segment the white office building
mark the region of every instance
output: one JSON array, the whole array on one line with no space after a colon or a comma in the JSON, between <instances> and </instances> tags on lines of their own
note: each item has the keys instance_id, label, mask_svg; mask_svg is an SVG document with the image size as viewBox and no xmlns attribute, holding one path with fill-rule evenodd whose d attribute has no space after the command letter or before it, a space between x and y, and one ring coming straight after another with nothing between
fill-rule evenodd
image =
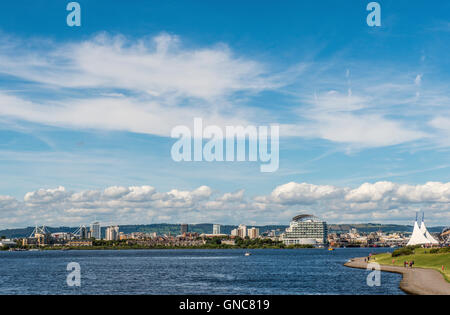
<instances>
[{"instance_id":1,"label":"white office building","mask_svg":"<svg viewBox=\"0 0 450 315\"><path fill-rule=\"evenodd\" d=\"M218 224L214 224L213 227L213 235L219 235L221 231L221 226Z\"/></svg>"}]
</instances>

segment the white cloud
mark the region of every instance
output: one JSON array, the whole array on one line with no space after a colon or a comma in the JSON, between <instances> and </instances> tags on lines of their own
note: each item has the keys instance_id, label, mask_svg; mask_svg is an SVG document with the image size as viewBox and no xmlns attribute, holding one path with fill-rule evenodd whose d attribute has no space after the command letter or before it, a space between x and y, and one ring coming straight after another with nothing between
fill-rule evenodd
<instances>
[{"instance_id":1,"label":"white cloud","mask_svg":"<svg viewBox=\"0 0 450 315\"><path fill-rule=\"evenodd\" d=\"M299 183L291 182L286 184L276 187L268 197L263 197L261 200L261 197L256 198L256 201L266 201L283 204L308 204L316 202L320 200L334 198L342 194L343 190L333 186L327 185L322 186L305 183Z\"/></svg>"},{"instance_id":2,"label":"white cloud","mask_svg":"<svg viewBox=\"0 0 450 315\"><path fill-rule=\"evenodd\" d=\"M415 79L414 81L415 85L420 86L422 81L422 75L418 74Z\"/></svg>"},{"instance_id":3,"label":"white cloud","mask_svg":"<svg viewBox=\"0 0 450 315\"><path fill-rule=\"evenodd\" d=\"M29 204L46 204L55 203L63 200L68 194L65 189L64 187L60 186L55 189L40 189L36 191L32 192L28 192L24 197L24 201Z\"/></svg>"},{"instance_id":4,"label":"white cloud","mask_svg":"<svg viewBox=\"0 0 450 315\"><path fill-rule=\"evenodd\" d=\"M390 146L420 140L428 137L427 133L401 120L395 120L386 117L386 109L382 106L377 106L378 99L371 94L359 95L349 91L346 95L335 90L322 93L315 93L313 97L302 97L302 101L305 105L298 108L296 113L302 119L307 119L301 124L286 124L281 126L281 133L285 135L325 139L336 143L345 144L361 148Z\"/></svg>"},{"instance_id":5,"label":"white cloud","mask_svg":"<svg viewBox=\"0 0 450 315\"><path fill-rule=\"evenodd\" d=\"M373 184L367 183L362 184L361 186L348 192L345 197L346 200L356 202L362 202L379 201L383 199L387 193L391 192L395 189L395 185L390 182L378 182Z\"/></svg>"},{"instance_id":6,"label":"white cloud","mask_svg":"<svg viewBox=\"0 0 450 315\"><path fill-rule=\"evenodd\" d=\"M406 202L415 203L431 202L446 203L450 203L450 183L429 182L424 185L400 185L395 193L395 197L402 201Z\"/></svg>"},{"instance_id":7,"label":"white cloud","mask_svg":"<svg viewBox=\"0 0 450 315\"><path fill-rule=\"evenodd\" d=\"M51 91L53 97L49 99L30 98L19 93L0 91L0 116L63 128L116 130L159 135L168 137L173 126L191 124L194 117L203 117L205 123L222 126L229 125L247 125L248 112L248 108L236 106L230 102L240 103L247 95L281 87L292 73L272 73L262 63L236 55L225 44L196 48L185 48L177 36L166 34L131 41L122 36L111 36L103 34L89 40L58 44L47 41L42 45L33 45L17 40L0 40L0 73L36 83L35 89ZM65 90L72 91L69 98Z\"/></svg>"},{"instance_id":8,"label":"white cloud","mask_svg":"<svg viewBox=\"0 0 450 315\"><path fill-rule=\"evenodd\" d=\"M124 198L125 200L130 201L147 201L151 200L152 196L155 194L156 190L154 187L150 186L131 186L133 187L129 187L129 192Z\"/></svg>"},{"instance_id":9,"label":"white cloud","mask_svg":"<svg viewBox=\"0 0 450 315\"><path fill-rule=\"evenodd\" d=\"M447 116L441 116L433 118L430 122L430 126L437 129L438 130L440 130L440 135L438 139L436 141L440 143L443 146L450 146L450 118Z\"/></svg>"},{"instance_id":10,"label":"white cloud","mask_svg":"<svg viewBox=\"0 0 450 315\"><path fill-rule=\"evenodd\" d=\"M26 50L30 48L21 42L3 42L1 49L2 60L0 64L0 72L43 84L68 88L94 88L123 89L131 91L137 91L154 96L190 97L211 100L238 91L258 91L279 86L278 82L273 82L267 75L267 71L261 63L232 55L232 51L223 43L212 47L192 49L182 47L180 39L176 36L163 34L150 38L145 38L135 41L128 40L123 36L110 36L105 33L89 40L58 45L47 43L45 50L40 47L35 49L39 52Z\"/></svg>"},{"instance_id":11,"label":"white cloud","mask_svg":"<svg viewBox=\"0 0 450 315\"><path fill-rule=\"evenodd\" d=\"M111 186L113 187L109 187L104 190L103 195L104 197L114 199L122 197L130 192L129 188L127 187L115 186Z\"/></svg>"},{"instance_id":12,"label":"white cloud","mask_svg":"<svg viewBox=\"0 0 450 315\"><path fill-rule=\"evenodd\" d=\"M404 74L400 67L389 67L389 72L383 75L366 73L367 65L355 65L353 69L345 68L345 73L333 71L331 65L320 66L313 63L295 65L283 72L274 72L271 66L247 57L236 55L226 44L217 44L204 47L186 48L178 36L163 33L157 36L133 40L120 36L100 35L84 41L63 43L28 44L18 40L4 39L0 42L0 73L35 82L35 88L50 90L55 97L48 99L29 98L27 93L0 91L0 116L64 128L117 130L168 136L173 126L190 125L194 117L202 117L205 123L220 126L258 124L257 120L281 124L281 136L291 136L323 139L345 146L360 148L389 146L422 140L444 138L445 123L437 118L428 125L424 117L427 106L434 106L436 114L447 105L446 85L423 86L422 73L413 77ZM252 97L258 93L272 89L280 95L291 96L299 95L299 106L295 108L281 104L272 104L281 111L255 106ZM418 84L422 86L418 94Z\"/></svg>"},{"instance_id":13,"label":"white cloud","mask_svg":"<svg viewBox=\"0 0 450 315\"><path fill-rule=\"evenodd\" d=\"M23 202L9 196L0 196L0 228L8 228L42 224L57 226L87 224L95 218L106 224L178 223L183 222L193 223L252 224L287 224L292 217L300 213L311 213L323 218L329 222L338 223L378 222L389 223L410 224L415 215L415 211L425 210L429 225L448 225L450 206L450 183L431 182L421 185L411 185L388 182L365 183L356 188L290 182L276 187L269 194L252 198L244 195L244 190L220 194L207 186L201 186L192 190L183 190L173 189L166 192L158 192L153 186L114 186L101 190L88 190L77 192L67 191L63 186L52 189L41 189L25 194Z\"/></svg>"},{"instance_id":14,"label":"white cloud","mask_svg":"<svg viewBox=\"0 0 450 315\"><path fill-rule=\"evenodd\" d=\"M430 182L423 185L405 185L395 184L391 182L378 182L373 184L365 183L356 189L350 191L346 196L346 200L350 201L363 203L373 201L395 202L408 203L427 203L431 202L440 203L446 203L450 202L450 183Z\"/></svg>"},{"instance_id":15,"label":"white cloud","mask_svg":"<svg viewBox=\"0 0 450 315\"><path fill-rule=\"evenodd\" d=\"M226 193L221 196L222 197L217 198L218 201L226 201L224 202L231 201L242 201L244 197L244 194L245 190L243 189L240 190L233 193Z\"/></svg>"}]
</instances>

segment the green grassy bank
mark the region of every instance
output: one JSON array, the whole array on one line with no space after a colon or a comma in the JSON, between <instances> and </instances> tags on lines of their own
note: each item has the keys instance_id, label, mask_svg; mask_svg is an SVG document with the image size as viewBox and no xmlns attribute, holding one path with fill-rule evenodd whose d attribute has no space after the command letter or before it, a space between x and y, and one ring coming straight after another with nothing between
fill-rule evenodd
<instances>
[{"instance_id":1,"label":"green grassy bank","mask_svg":"<svg viewBox=\"0 0 450 315\"><path fill-rule=\"evenodd\" d=\"M436 270L442 273L447 281L450 282L450 250L446 249L437 250L433 250L421 248L417 248L409 250L401 249L396 253L405 254L394 257L393 256L391 253L387 253L379 254L375 255L375 261L380 264L384 265L399 266L403 267L404 261L414 261L414 267L428 268ZM444 266L444 270L442 270L442 266ZM396 252L392 253L395 255Z\"/></svg>"}]
</instances>

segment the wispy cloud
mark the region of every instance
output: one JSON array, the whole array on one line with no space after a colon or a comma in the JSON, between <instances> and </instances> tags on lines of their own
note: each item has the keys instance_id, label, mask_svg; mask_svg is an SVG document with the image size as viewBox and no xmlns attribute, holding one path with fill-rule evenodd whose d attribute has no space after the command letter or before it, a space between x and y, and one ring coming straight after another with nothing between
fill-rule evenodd
<instances>
[{"instance_id":1,"label":"wispy cloud","mask_svg":"<svg viewBox=\"0 0 450 315\"><path fill-rule=\"evenodd\" d=\"M443 143L441 139L448 135L445 126L445 109L449 106L448 89L429 74L426 81L422 73L412 74L402 66L382 65L388 71L381 73L373 72L365 61L344 69L336 64L301 62L284 71L275 72L270 65L236 54L226 44L216 44L210 47L186 48L178 36L165 34L131 41L124 36L110 36L105 33L84 41L64 43L26 44L19 40L7 39L0 43L0 73L22 79L36 85L34 89L53 91L50 98L40 93L0 92L0 116L58 127L115 130L168 136L175 125L190 124L195 116L203 117L206 123L219 125L256 124L262 120L281 124L281 136L324 139L348 148L383 147L419 141ZM285 104L257 106L259 102L255 96L268 90L284 96ZM428 109L431 105L434 109L432 114Z\"/></svg>"}]
</instances>

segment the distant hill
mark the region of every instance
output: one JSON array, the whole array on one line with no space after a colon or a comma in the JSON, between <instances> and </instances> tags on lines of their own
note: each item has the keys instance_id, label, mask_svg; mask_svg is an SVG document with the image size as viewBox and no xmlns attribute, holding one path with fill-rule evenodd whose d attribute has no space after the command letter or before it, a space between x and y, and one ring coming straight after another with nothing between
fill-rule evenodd
<instances>
[{"instance_id":1,"label":"distant hill","mask_svg":"<svg viewBox=\"0 0 450 315\"><path fill-rule=\"evenodd\" d=\"M361 232L367 233L379 231L387 233L399 232L403 233L408 232L412 232L413 227L409 225L377 224L368 223L364 224L329 224L329 233L341 233L348 232L350 229L355 228ZM120 225L119 227L120 231L126 234L137 232L150 233L155 232L159 235L169 234L174 235L178 235L180 232L180 224L164 224L132 225ZM28 237L32 232L35 227L0 230L0 237L3 236L7 238L15 238ZM189 224L189 232L205 233L209 234L212 233L212 228L213 224L207 223L202 224ZM260 233L273 230L283 231L289 226L283 225L268 225L264 226L254 226L259 228ZM52 233L59 232L74 232L78 227L63 227L47 227L48 231ZM232 229L238 228L234 225L221 225L221 233L230 234ZM441 232L444 228L443 226L438 226L436 227L428 227L428 230L433 233ZM102 227L102 235L105 235L105 231L106 227Z\"/></svg>"}]
</instances>

